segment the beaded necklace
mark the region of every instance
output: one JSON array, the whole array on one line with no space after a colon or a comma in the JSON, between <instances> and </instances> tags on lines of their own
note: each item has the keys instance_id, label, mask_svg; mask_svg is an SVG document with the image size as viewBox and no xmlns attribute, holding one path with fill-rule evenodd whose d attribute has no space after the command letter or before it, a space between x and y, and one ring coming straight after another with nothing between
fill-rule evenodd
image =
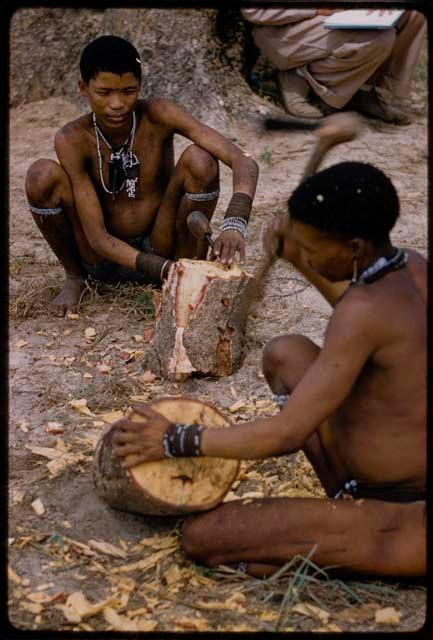
<instances>
[{"instance_id":1,"label":"beaded necklace","mask_svg":"<svg viewBox=\"0 0 433 640\"><path fill-rule=\"evenodd\" d=\"M369 267L364 270L357 279L351 282L351 285L355 286L359 286L371 283L380 278L391 271L401 269L407 264L408 258L408 254L401 249L397 249L395 254L390 258L380 257Z\"/></svg>"},{"instance_id":2,"label":"beaded necklace","mask_svg":"<svg viewBox=\"0 0 433 640\"><path fill-rule=\"evenodd\" d=\"M118 193L126 186L128 198L135 198L139 174L139 160L132 150L136 129L136 116L134 110L131 130L126 140L117 151L115 151L98 126L96 120L96 114L93 112L92 116L95 132L100 178L102 186L105 192L111 194L114 201L116 193ZM109 188L106 186L103 175L103 161L100 146L100 137L111 152L109 163ZM116 189L118 180L122 179L122 184Z\"/></svg>"}]
</instances>

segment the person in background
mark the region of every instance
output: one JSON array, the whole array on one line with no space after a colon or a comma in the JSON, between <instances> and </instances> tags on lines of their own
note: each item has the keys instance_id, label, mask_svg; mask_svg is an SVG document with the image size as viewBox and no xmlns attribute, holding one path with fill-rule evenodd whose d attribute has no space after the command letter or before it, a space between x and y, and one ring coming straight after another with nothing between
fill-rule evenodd
<instances>
[{"instance_id":1,"label":"person in background","mask_svg":"<svg viewBox=\"0 0 433 640\"><path fill-rule=\"evenodd\" d=\"M426 19L421 13L414 11L405 11L394 27L386 29L330 29L323 26L326 17L340 10L321 9L245 8L240 10L244 19L253 24L252 34L256 44L262 52L277 69L278 84L286 111L294 116L317 118L343 108L357 111L367 116L396 124L408 124L410 121L406 113L392 104L396 99L408 96L415 67L426 37ZM309 100L312 93L316 104Z\"/></svg>"}]
</instances>

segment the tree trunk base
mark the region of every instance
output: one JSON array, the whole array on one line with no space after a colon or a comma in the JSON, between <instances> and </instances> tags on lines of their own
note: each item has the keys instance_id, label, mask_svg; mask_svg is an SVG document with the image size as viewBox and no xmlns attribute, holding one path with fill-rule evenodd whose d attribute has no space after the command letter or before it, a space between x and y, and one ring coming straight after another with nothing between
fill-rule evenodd
<instances>
[{"instance_id":1,"label":"tree trunk base","mask_svg":"<svg viewBox=\"0 0 433 640\"><path fill-rule=\"evenodd\" d=\"M239 470L239 462L235 460L206 457L165 459L161 461L144 463L128 469L123 469L118 458L114 453L112 439L114 428L111 424L101 437L96 448L93 467L93 482L98 495L112 507L124 511L148 515L182 515L211 509L221 502L236 478ZM223 428L231 426L229 420L216 408L204 402L182 398L164 398L150 403L151 407L171 421L192 424L201 424L210 428ZM144 417L133 412L131 418L135 421L147 421Z\"/></svg>"},{"instance_id":2,"label":"tree trunk base","mask_svg":"<svg viewBox=\"0 0 433 640\"><path fill-rule=\"evenodd\" d=\"M253 276L237 265L226 267L216 262L182 259L175 263L163 288L161 304L156 320L153 345L160 363L159 374L166 378L181 381L194 373L209 376L220 377L230 375L240 366L242 360L247 316L245 300L248 284Z\"/></svg>"}]
</instances>

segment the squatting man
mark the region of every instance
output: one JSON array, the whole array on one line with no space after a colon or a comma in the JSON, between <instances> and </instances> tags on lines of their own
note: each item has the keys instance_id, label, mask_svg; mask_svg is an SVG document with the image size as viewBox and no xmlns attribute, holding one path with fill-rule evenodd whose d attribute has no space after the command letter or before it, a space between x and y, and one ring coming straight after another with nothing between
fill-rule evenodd
<instances>
[{"instance_id":1,"label":"squatting man","mask_svg":"<svg viewBox=\"0 0 433 640\"><path fill-rule=\"evenodd\" d=\"M66 277L62 290L50 306L57 317L76 310L88 275L107 282L129 281L158 284L166 277L172 261L181 258L205 258L208 248L205 240L196 241L185 223L189 213L199 208L210 220L217 204L219 192L219 160L231 168L233 176L233 194L213 250L213 257L230 266L238 253L242 262L245 256L244 239L258 177L258 167L255 161L215 130L200 122L173 102L163 98L139 99L141 72L139 53L127 40L113 36L101 36L87 45L81 55L79 89L89 102L91 112L63 126L55 135L55 149L59 162L41 158L30 166L26 178L26 191L30 209L37 226L64 268ZM187 147L175 165L173 139L177 132L194 143Z\"/></svg>"},{"instance_id":2,"label":"squatting man","mask_svg":"<svg viewBox=\"0 0 433 640\"><path fill-rule=\"evenodd\" d=\"M259 459L303 451L312 465L328 498L270 498L232 501L186 520L180 542L187 555L209 566L231 564L257 576L270 575L297 554L306 555L314 549L313 561L321 567L336 566L345 572L395 576L423 575L426 568L425 491L426 465L426 261L417 251L394 248L389 235L399 214L399 200L391 180L374 166L356 161L333 165L302 182L289 199L289 217L276 218L264 240L269 251L292 263L320 291L333 308L321 348L302 335L290 335L274 338L264 349L263 370L268 383L282 406L279 414L223 429L212 429L197 425L172 424L145 404L133 408L148 419L140 424L126 417L117 422L113 438L124 467L172 456L208 456L239 459Z\"/></svg>"}]
</instances>

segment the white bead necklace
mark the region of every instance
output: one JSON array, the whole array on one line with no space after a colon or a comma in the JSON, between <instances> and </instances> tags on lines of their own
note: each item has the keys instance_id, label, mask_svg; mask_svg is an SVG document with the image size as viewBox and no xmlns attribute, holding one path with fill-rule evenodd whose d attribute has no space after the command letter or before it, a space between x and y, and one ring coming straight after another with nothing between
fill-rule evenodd
<instances>
[{"instance_id":1,"label":"white bead necklace","mask_svg":"<svg viewBox=\"0 0 433 640\"><path fill-rule=\"evenodd\" d=\"M127 193L129 198L136 198L136 186L138 181L139 171L139 160L132 150L136 129L136 116L134 110L131 130L127 138L119 150L115 151L98 126L96 120L96 114L93 112L92 116L95 132L97 150L99 166L99 171L101 184L105 192L115 197L115 194L120 192L126 184ZM103 140L111 152L109 164L112 170L113 184L113 189L111 190L106 186L103 175L103 164L99 136ZM120 168L125 176L120 187L116 190L116 179L120 163ZM129 149L125 149L129 141Z\"/></svg>"}]
</instances>

